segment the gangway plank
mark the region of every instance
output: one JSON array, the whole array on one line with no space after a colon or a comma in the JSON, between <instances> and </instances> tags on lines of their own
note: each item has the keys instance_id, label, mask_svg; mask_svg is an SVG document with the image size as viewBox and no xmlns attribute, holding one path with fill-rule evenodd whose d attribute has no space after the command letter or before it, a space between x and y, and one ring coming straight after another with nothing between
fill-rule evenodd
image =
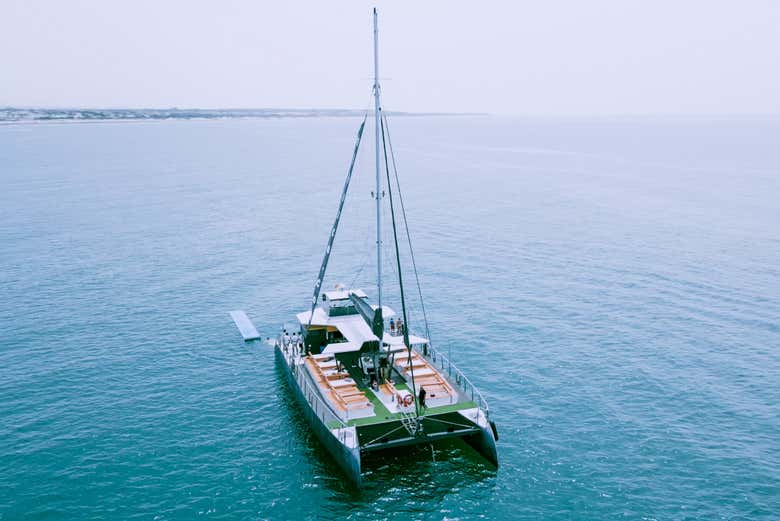
<instances>
[{"instance_id":1,"label":"gangway plank","mask_svg":"<svg viewBox=\"0 0 780 521\"><path fill-rule=\"evenodd\" d=\"M238 310L229 312L231 317L239 330L245 341L260 339L262 335L260 335L251 321L244 311Z\"/></svg>"}]
</instances>

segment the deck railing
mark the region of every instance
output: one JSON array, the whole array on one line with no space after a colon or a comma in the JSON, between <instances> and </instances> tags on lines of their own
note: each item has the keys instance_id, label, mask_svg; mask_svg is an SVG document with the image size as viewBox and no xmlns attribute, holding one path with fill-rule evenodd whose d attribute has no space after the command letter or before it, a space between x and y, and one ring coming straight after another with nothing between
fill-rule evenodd
<instances>
[{"instance_id":1,"label":"deck railing","mask_svg":"<svg viewBox=\"0 0 780 521\"><path fill-rule=\"evenodd\" d=\"M287 363L290 367L291 371L297 382L301 392L309 404L312 410L319 420L331 430L330 423L334 421L338 423L338 439L343 443L346 441L348 424L341 419L322 399L307 377L306 370L298 366L295 356L290 352L290 348L281 343L280 344Z\"/></svg>"},{"instance_id":2,"label":"deck railing","mask_svg":"<svg viewBox=\"0 0 780 521\"><path fill-rule=\"evenodd\" d=\"M422 354L436 365L443 371L446 371L450 381L454 381L465 395L470 397L484 412L488 420L490 416L488 403L479 391L469 379L443 354L429 344L422 348Z\"/></svg>"}]
</instances>

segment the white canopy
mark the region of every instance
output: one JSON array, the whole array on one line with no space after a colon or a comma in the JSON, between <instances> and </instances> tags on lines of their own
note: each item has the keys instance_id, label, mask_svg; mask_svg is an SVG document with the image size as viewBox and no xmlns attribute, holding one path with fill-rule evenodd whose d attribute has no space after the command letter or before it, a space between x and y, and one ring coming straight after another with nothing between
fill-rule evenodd
<instances>
[{"instance_id":1,"label":"white canopy","mask_svg":"<svg viewBox=\"0 0 780 521\"><path fill-rule=\"evenodd\" d=\"M325 326L329 325L329 318L321 307L316 307L314 311L313 318L311 322L312 325L321 326ZM307 325L309 322L309 318L311 315L311 311L307 311L296 314L296 316L300 324Z\"/></svg>"},{"instance_id":2,"label":"white canopy","mask_svg":"<svg viewBox=\"0 0 780 521\"><path fill-rule=\"evenodd\" d=\"M337 327L342 334L348 341L358 343L358 347L364 343L370 341L378 341L378 339L373 333L369 327L360 315L347 315L349 316L330 317L330 325Z\"/></svg>"},{"instance_id":3,"label":"white canopy","mask_svg":"<svg viewBox=\"0 0 780 521\"><path fill-rule=\"evenodd\" d=\"M321 307L315 308L313 318L311 324L320 327L329 327L336 328L343 336L347 342L337 342L329 344L323 349L323 353L339 353L357 351L362 347L365 342L378 340L369 327L360 315L328 316ZM311 313L307 311L296 315L299 321L303 325L308 324Z\"/></svg>"},{"instance_id":4,"label":"white canopy","mask_svg":"<svg viewBox=\"0 0 780 521\"><path fill-rule=\"evenodd\" d=\"M351 342L338 342L329 344L323 349L323 353L330 354L334 354L359 351L362 345Z\"/></svg>"},{"instance_id":5,"label":"white canopy","mask_svg":"<svg viewBox=\"0 0 780 521\"><path fill-rule=\"evenodd\" d=\"M391 335L384 331L383 340L383 344L386 344L392 347L403 345L404 340L403 335ZM415 335L409 334L409 343L412 345L416 345L428 343L428 339L421 337Z\"/></svg>"},{"instance_id":6,"label":"white canopy","mask_svg":"<svg viewBox=\"0 0 780 521\"><path fill-rule=\"evenodd\" d=\"M358 351L365 342L378 341L378 339L364 320L361 315L328 316L321 307L315 308L311 325L322 327L330 327L338 329L346 340L346 342L337 342L329 344L323 349L323 353L340 353ZM382 340L382 349L395 351L399 347L403 347L404 340L402 335L391 335L385 331ZM428 343L426 338L409 334L409 341L410 345L416 345ZM310 311L306 311L296 315L299 322L303 325L309 324ZM393 310L387 306L382 306L383 316L387 318L395 314ZM375 310L377 306L372 306Z\"/></svg>"}]
</instances>

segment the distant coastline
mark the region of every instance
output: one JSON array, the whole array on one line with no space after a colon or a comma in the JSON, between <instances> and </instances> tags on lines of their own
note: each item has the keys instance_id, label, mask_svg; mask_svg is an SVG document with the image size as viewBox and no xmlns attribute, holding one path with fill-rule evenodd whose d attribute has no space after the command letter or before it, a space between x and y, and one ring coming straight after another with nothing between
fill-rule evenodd
<instances>
[{"instance_id":1,"label":"distant coastline","mask_svg":"<svg viewBox=\"0 0 780 521\"><path fill-rule=\"evenodd\" d=\"M364 115L366 111L353 109L273 109L269 108L255 109L181 109L177 108L163 109L81 108L24 108L6 107L0 109L0 123L67 121L121 121L215 119L238 118L300 118L323 117L356 117ZM440 116L485 115L472 113L429 113L387 112L395 116Z\"/></svg>"}]
</instances>

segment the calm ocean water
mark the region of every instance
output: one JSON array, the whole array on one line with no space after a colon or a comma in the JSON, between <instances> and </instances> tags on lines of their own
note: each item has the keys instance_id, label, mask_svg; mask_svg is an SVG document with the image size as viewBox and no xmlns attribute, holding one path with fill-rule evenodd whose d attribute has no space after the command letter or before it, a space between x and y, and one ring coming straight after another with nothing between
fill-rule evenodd
<instances>
[{"instance_id":1,"label":"calm ocean water","mask_svg":"<svg viewBox=\"0 0 780 521\"><path fill-rule=\"evenodd\" d=\"M306 307L347 168L358 120L346 118L0 125L0 519L528 519L778 519L780 510L780 119L535 120L492 117L396 118L391 125L433 339L483 390L499 428L501 469L494 471L460 442L378 455L365 463L367 488L354 492L308 431L266 344L242 342L227 312L244 308L265 336ZM369 146L362 153L326 285L355 282L373 296L371 158Z\"/></svg>"}]
</instances>

